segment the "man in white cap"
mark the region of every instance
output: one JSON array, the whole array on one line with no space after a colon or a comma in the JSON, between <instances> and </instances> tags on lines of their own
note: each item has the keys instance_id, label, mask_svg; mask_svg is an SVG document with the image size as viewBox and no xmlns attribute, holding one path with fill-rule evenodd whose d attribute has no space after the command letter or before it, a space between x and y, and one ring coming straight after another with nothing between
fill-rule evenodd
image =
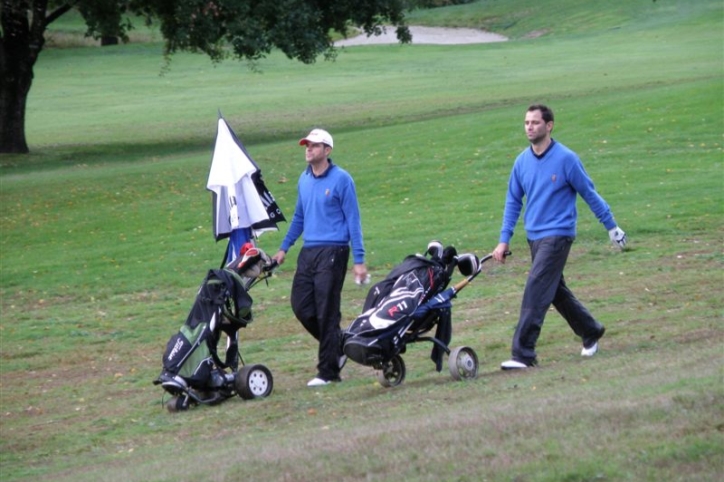
<instances>
[{"instance_id":1,"label":"man in white cap","mask_svg":"<svg viewBox=\"0 0 724 482\"><path fill-rule=\"evenodd\" d=\"M322 386L341 381L340 372L346 358L342 352L341 327L341 295L351 248L354 265L353 269L355 280L367 280L367 273L360 215L355 186L351 175L331 161L329 156L333 148L333 137L324 129L314 129L298 143L305 147L307 167L300 176L297 187L298 193L294 214L287 233L279 250L273 257L279 264L283 263L287 252L303 234L303 245L298 257L291 293L292 311L307 331L319 341L317 375L307 383L311 387Z\"/></svg>"}]
</instances>

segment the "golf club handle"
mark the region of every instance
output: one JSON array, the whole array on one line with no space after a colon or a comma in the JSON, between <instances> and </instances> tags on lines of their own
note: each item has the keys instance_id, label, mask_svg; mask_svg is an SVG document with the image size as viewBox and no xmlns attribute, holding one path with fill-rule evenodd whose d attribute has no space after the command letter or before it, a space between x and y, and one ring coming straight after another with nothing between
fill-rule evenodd
<instances>
[{"instance_id":1,"label":"golf club handle","mask_svg":"<svg viewBox=\"0 0 724 482\"><path fill-rule=\"evenodd\" d=\"M457 293L466 286L467 286L474 276L474 275L471 276L462 280L453 286L453 289L455 293Z\"/></svg>"}]
</instances>

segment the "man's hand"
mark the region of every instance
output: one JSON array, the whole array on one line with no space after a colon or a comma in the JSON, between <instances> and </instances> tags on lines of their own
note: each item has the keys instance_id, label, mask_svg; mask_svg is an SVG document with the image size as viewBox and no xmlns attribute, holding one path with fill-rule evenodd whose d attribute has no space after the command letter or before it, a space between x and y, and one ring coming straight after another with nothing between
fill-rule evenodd
<instances>
[{"instance_id":1,"label":"man's hand","mask_svg":"<svg viewBox=\"0 0 724 482\"><path fill-rule=\"evenodd\" d=\"M509 250L509 246L508 243L504 243L500 242L497 246L493 252L492 255L495 260L501 263L505 263L506 254Z\"/></svg>"},{"instance_id":2,"label":"man's hand","mask_svg":"<svg viewBox=\"0 0 724 482\"><path fill-rule=\"evenodd\" d=\"M609 237L611 241L614 246L619 248L622 250L626 247L627 239L625 232L617 226L608 231L609 233Z\"/></svg>"},{"instance_id":3,"label":"man's hand","mask_svg":"<svg viewBox=\"0 0 724 482\"><path fill-rule=\"evenodd\" d=\"M282 265L284 261L286 253L286 252L282 250L279 250L271 259L277 262L278 265Z\"/></svg>"},{"instance_id":4,"label":"man's hand","mask_svg":"<svg viewBox=\"0 0 724 482\"><path fill-rule=\"evenodd\" d=\"M353 269L354 276L356 285L368 284L371 278L364 263L359 264L354 264Z\"/></svg>"}]
</instances>

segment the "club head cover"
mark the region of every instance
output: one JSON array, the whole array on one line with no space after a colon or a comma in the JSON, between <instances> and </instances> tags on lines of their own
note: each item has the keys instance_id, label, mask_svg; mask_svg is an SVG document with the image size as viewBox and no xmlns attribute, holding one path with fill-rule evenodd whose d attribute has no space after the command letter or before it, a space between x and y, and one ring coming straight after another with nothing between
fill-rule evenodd
<instances>
[{"instance_id":1,"label":"club head cover","mask_svg":"<svg viewBox=\"0 0 724 482\"><path fill-rule=\"evenodd\" d=\"M271 262L270 258L261 249L254 247L247 249L237 266L236 269L240 276L247 278L257 278L262 272L263 268Z\"/></svg>"},{"instance_id":2,"label":"club head cover","mask_svg":"<svg viewBox=\"0 0 724 482\"><path fill-rule=\"evenodd\" d=\"M454 262L457 255L457 249L453 246L449 246L444 249L442 254L441 259L444 264L448 265Z\"/></svg>"},{"instance_id":3,"label":"club head cover","mask_svg":"<svg viewBox=\"0 0 724 482\"><path fill-rule=\"evenodd\" d=\"M239 256L243 256L249 249L253 249L255 247L253 243L249 242L245 242L240 248Z\"/></svg>"},{"instance_id":4,"label":"club head cover","mask_svg":"<svg viewBox=\"0 0 724 482\"><path fill-rule=\"evenodd\" d=\"M239 265L244 262L244 255L251 249L256 249L254 244L251 242L245 242L239 249L239 254L230 261L225 265L225 269L229 269L239 271Z\"/></svg>"},{"instance_id":5,"label":"club head cover","mask_svg":"<svg viewBox=\"0 0 724 482\"><path fill-rule=\"evenodd\" d=\"M467 277L472 275L478 271L480 265L479 258L475 255L471 253L465 253L457 256L457 265L459 270L462 275Z\"/></svg>"},{"instance_id":6,"label":"club head cover","mask_svg":"<svg viewBox=\"0 0 724 482\"><path fill-rule=\"evenodd\" d=\"M433 259L438 259L442 256L443 252L443 245L438 241L434 240L429 242L426 253L428 255Z\"/></svg>"}]
</instances>

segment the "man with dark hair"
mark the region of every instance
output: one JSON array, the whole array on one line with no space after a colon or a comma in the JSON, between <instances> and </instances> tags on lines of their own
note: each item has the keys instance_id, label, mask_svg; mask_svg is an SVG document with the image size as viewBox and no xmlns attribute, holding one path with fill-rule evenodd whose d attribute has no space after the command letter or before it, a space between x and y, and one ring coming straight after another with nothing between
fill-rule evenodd
<instances>
[{"instance_id":1,"label":"man with dark hair","mask_svg":"<svg viewBox=\"0 0 724 482\"><path fill-rule=\"evenodd\" d=\"M576 335L581 337L583 345L581 356L592 357L598 350L598 342L606 330L573 294L565 283L563 272L576 232L577 213L575 200L579 194L600 222L608 230L610 239L614 246L623 249L627 241L625 233L618 227L608 205L598 193L577 154L551 137L554 124L553 111L544 105L533 105L528 108L525 118L525 132L531 145L516 158L509 180L499 243L493 252L493 258L503 263L525 200L524 221L532 262L523 295L519 318L512 344L512 358L500 364L503 370L528 368L537 364L535 347L547 312L551 303L566 320Z\"/></svg>"},{"instance_id":2,"label":"man with dark hair","mask_svg":"<svg viewBox=\"0 0 724 482\"><path fill-rule=\"evenodd\" d=\"M319 341L317 375L307 384L311 387L322 386L341 380L339 373L346 359L342 353L341 327L341 295L352 244L353 270L356 282L365 282L367 278L360 214L354 181L347 172L332 162L329 156L333 148L333 139L326 130L314 129L298 143L305 147L306 168L300 176L297 187L298 195L294 214L288 231L279 250L273 257L279 264L283 264L286 253L303 233L303 245L298 257L291 293L291 303L294 314L310 334Z\"/></svg>"}]
</instances>

